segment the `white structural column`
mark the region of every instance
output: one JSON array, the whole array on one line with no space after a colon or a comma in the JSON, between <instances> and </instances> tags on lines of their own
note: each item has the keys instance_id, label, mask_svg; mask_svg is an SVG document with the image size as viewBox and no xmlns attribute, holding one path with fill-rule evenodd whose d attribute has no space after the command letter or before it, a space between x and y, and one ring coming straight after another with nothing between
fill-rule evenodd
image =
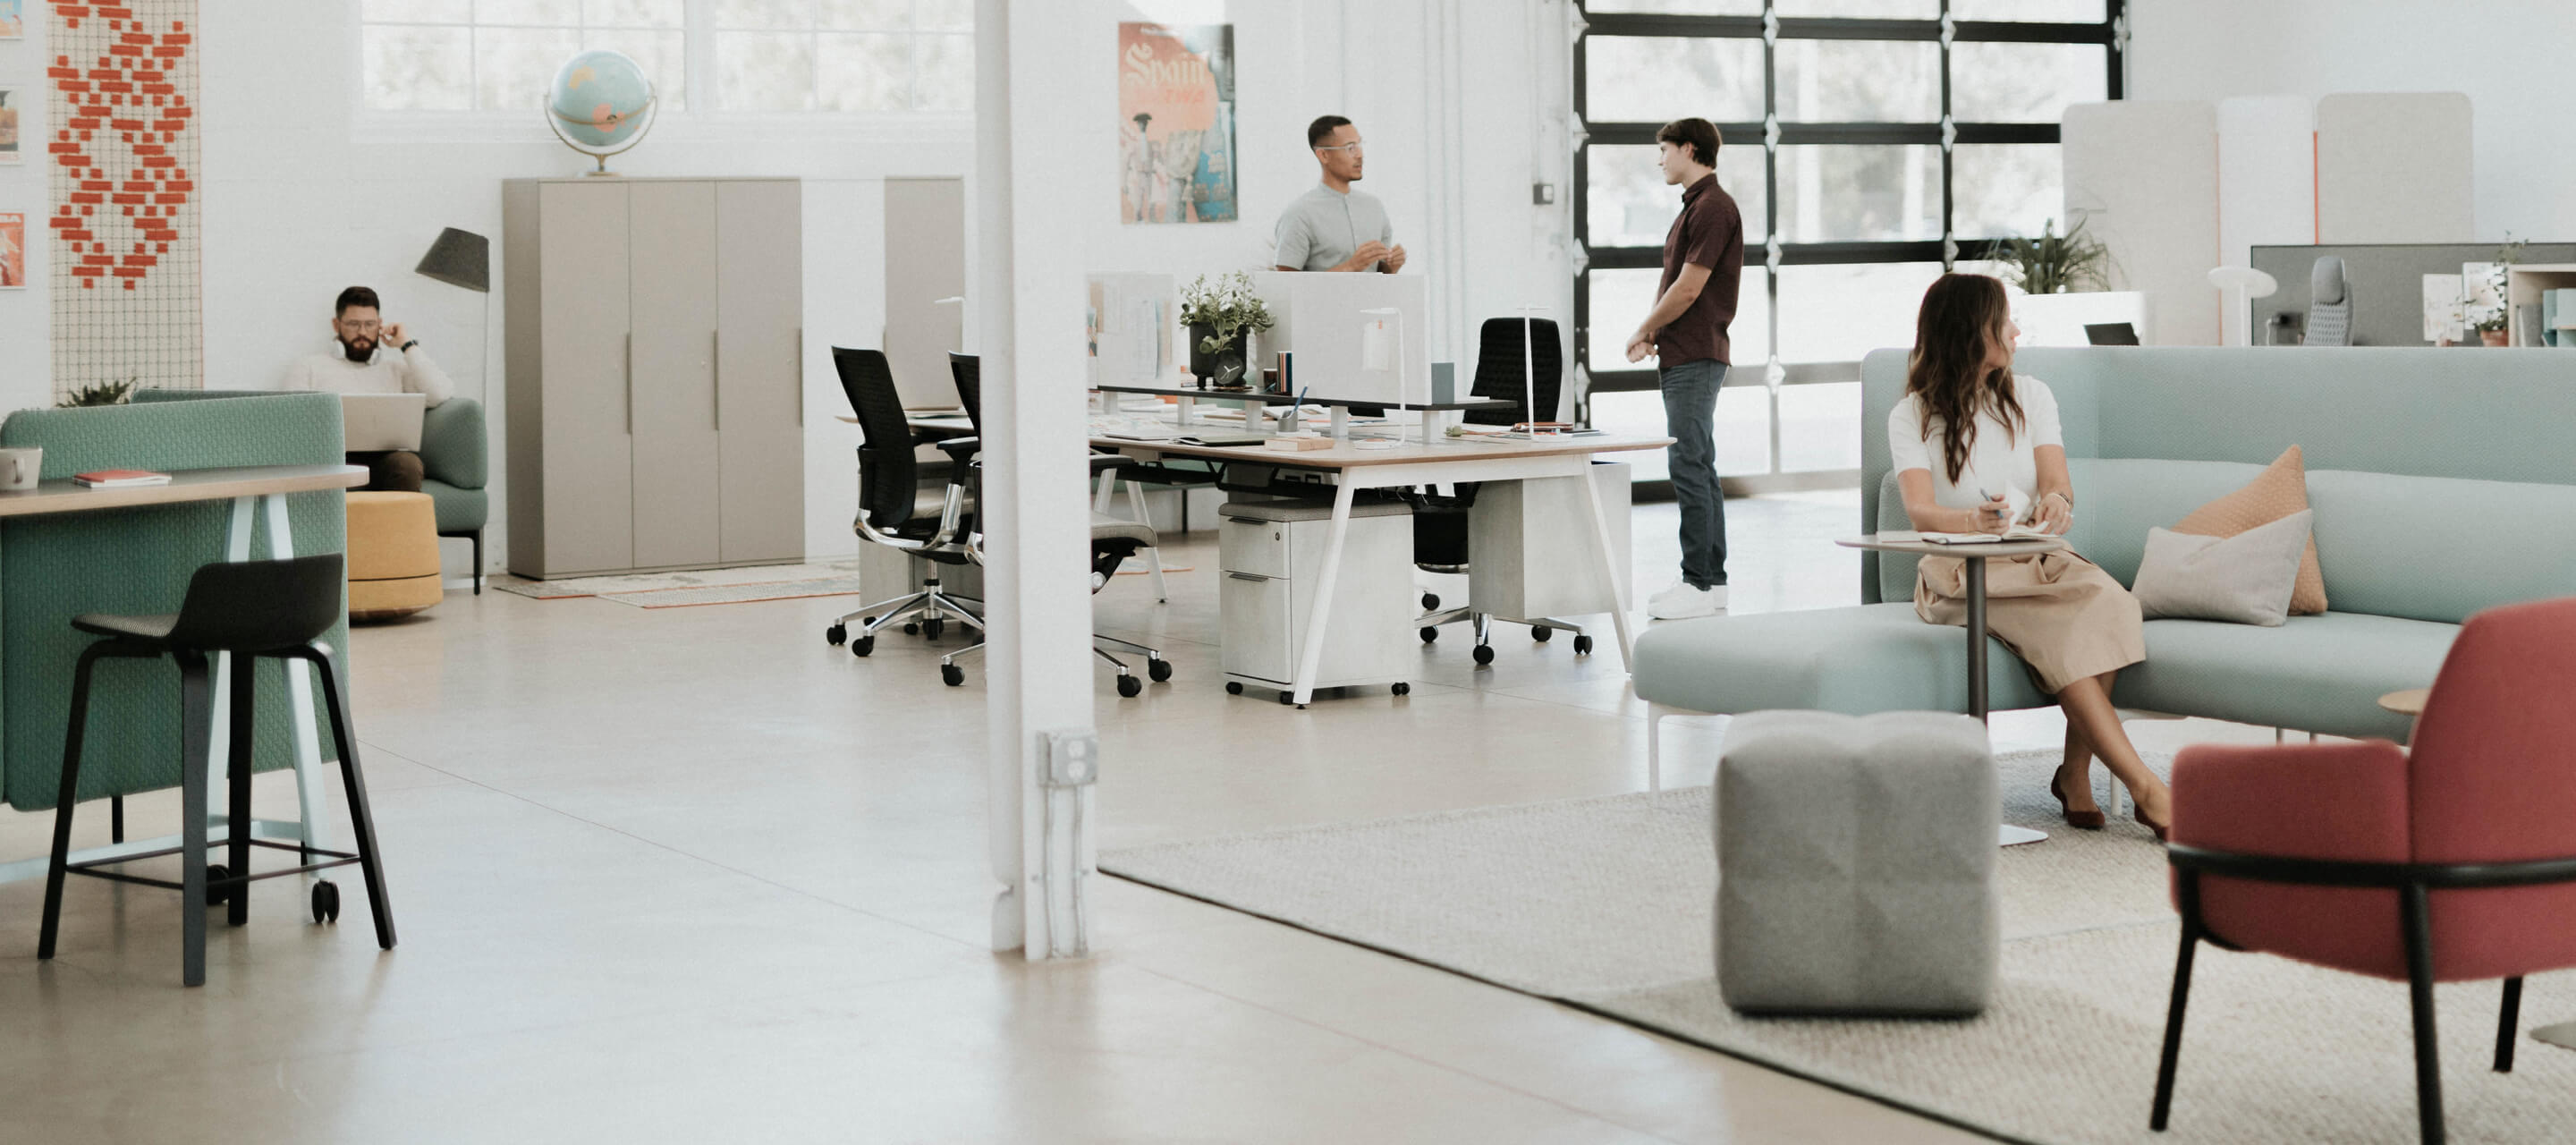
<instances>
[{"instance_id":1,"label":"white structural column","mask_svg":"<svg viewBox=\"0 0 2576 1145\"><path fill-rule=\"evenodd\" d=\"M1105 77L1115 40L1085 28L1087 5L1051 0L977 0L976 262L972 277L983 386L983 528L987 541L988 834L993 871L1002 886L993 911L993 946L1035 959L1084 954L1090 931L1084 883L1092 877L1092 786L1059 784L1048 779L1047 743L1095 744L1090 643L1088 474L1081 244L1068 240L1115 211L1115 152L1081 122L1091 104L1065 95L1095 73Z\"/></svg>"}]
</instances>

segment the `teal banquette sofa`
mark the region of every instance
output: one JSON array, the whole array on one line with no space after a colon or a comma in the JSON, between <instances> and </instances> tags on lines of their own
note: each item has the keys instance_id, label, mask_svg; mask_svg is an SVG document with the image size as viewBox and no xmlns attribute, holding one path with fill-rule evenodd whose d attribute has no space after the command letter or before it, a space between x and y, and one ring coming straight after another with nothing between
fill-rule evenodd
<instances>
[{"instance_id":1,"label":"teal banquette sofa","mask_svg":"<svg viewBox=\"0 0 2576 1145\"><path fill-rule=\"evenodd\" d=\"M212 502L0 519L0 798L20 811L56 806L75 661L92 638L71 630L71 617L86 612L148 613L175 612L196 567L225 558L230 502ZM192 469L259 465L336 464L342 460L341 403L328 394L268 394L236 401L173 402L19 411L0 423L0 447L43 447L43 478L57 479L100 468ZM110 660L97 666L79 798L90 799L172 787L179 783L178 673L168 661ZM280 661L259 661L254 769L270 770L292 766L292 742ZM345 531L343 494L336 489L288 495L289 526L298 556L342 551ZM337 652L347 648L346 612L326 639ZM254 555L269 551L264 520L251 538ZM328 728L317 723L316 733L328 754Z\"/></svg>"},{"instance_id":2,"label":"teal banquette sofa","mask_svg":"<svg viewBox=\"0 0 2576 1145\"><path fill-rule=\"evenodd\" d=\"M2408 719L2376 706L2385 692L2429 686L2463 619L2493 605L2576 594L2576 353L2546 349L2100 348L2023 350L2016 370L2048 382L2058 399L2078 510L2069 541L2125 584L2133 581L2148 532L2245 483L2293 443L2303 448L2318 553L2331 611L2273 628L2166 618L2146 624L2147 661L2120 674L2114 698L2123 708L2349 736L2404 737ZM1859 714L1891 710L1966 710L1968 673L1959 630L1923 624L1913 612L1914 559L1863 553L1861 606L1659 623L1635 641L1634 691L1650 704L1650 729L1676 710L1728 714L1767 709L1814 709ZM1862 508L1853 533L1909 528L1890 468L1885 421L1903 391L1904 351L1879 350L1863 363ZM1994 709L2049 704L1998 640L1987 647Z\"/></svg>"}]
</instances>

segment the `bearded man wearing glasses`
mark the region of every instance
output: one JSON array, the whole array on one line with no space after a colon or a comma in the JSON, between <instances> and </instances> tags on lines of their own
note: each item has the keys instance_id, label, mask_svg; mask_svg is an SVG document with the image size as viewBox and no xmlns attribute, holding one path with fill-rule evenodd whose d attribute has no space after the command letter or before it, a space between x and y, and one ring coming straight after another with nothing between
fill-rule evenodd
<instances>
[{"instance_id":1,"label":"bearded man wearing glasses","mask_svg":"<svg viewBox=\"0 0 2576 1145\"><path fill-rule=\"evenodd\" d=\"M352 286L338 294L332 328L337 351L317 353L299 359L288 368L281 390L341 393L421 393L429 406L438 406L454 395L451 381L406 332L402 323L382 323L379 297L370 287ZM422 459L413 451L349 452L347 463L366 466L371 474L366 489L419 492L424 475Z\"/></svg>"}]
</instances>

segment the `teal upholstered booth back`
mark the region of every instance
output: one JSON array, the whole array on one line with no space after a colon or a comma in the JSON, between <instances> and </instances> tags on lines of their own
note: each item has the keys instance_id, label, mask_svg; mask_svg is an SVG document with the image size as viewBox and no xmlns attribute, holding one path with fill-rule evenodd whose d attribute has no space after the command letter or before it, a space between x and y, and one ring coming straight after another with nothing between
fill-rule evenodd
<instances>
[{"instance_id":1,"label":"teal upholstered booth back","mask_svg":"<svg viewBox=\"0 0 2576 1145\"><path fill-rule=\"evenodd\" d=\"M2126 582L2133 578L2149 526L2171 525L2195 507L2240 486L2292 444L2302 446L2329 604L2337 611L2457 623L2478 608L2576 592L2576 451L2568 440L2576 421L2576 356L2546 349L2098 348L2022 350L2015 368L2048 383L2057 397L2081 511L2071 538L2078 549ZM1895 497L1885 427L1889 411L1903 393L1904 350L1881 350L1865 360L1862 434L1864 525L1906 528ZM1911 597L1913 562L1864 553L1863 595L1870 603Z\"/></svg>"},{"instance_id":2,"label":"teal upholstered booth back","mask_svg":"<svg viewBox=\"0 0 2576 1145\"><path fill-rule=\"evenodd\" d=\"M196 567L226 558L229 501L0 520L0 798L25 811L55 806L75 660L92 639L69 628L71 617L86 612L163 613L176 611ZM328 394L270 394L236 401L154 402L118 406L20 411L0 424L0 446L44 448L43 477L53 479L99 468L130 467L168 471L236 466L339 463L342 459L341 404ZM173 787L179 782L178 675L169 661L103 661L96 671L80 799ZM345 508L340 491L319 491L288 496L290 526L297 555L339 552L344 548ZM260 662L255 767L263 771L292 765L292 745L280 665ZM343 654L348 647L345 618L325 640ZM252 553L264 556L268 542L264 518L254 532Z\"/></svg>"},{"instance_id":3,"label":"teal upholstered booth back","mask_svg":"<svg viewBox=\"0 0 2576 1145\"><path fill-rule=\"evenodd\" d=\"M471 399L453 398L425 412L420 453L425 472L422 490L433 498L438 533L453 536L468 534L483 529L488 521L488 443L483 406ZM275 396L275 391L142 389L135 392L134 402L147 403L252 396Z\"/></svg>"}]
</instances>

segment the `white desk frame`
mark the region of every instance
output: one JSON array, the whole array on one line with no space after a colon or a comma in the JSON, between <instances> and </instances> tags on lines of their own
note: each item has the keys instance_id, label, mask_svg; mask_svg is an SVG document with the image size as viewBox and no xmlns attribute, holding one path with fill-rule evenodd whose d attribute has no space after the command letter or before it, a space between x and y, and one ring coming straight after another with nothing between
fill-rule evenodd
<instances>
[{"instance_id":1,"label":"white desk frame","mask_svg":"<svg viewBox=\"0 0 2576 1145\"><path fill-rule=\"evenodd\" d=\"M1302 708L1311 701L1338 582L1355 494L1361 489L1428 486L1454 483L1527 480L1555 477L1588 478L1594 453L1661 447L1664 439L1620 440L1615 450L1513 454L1514 444L1415 446L1416 455L1381 463L1330 461L1275 451L1189 449L1103 438L1092 440L1092 446L1151 461L1165 454L1246 463L1330 469L1337 473L1327 546L1293 682L1291 700ZM1623 671L1630 666L1632 647L1627 594L1597 494L1583 498L1598 567L1616 605L1611 609ZM1445 449L1457 449L1462 455L1452 460L1435 455Z\"/></svg>"},{"instance_id":2,"label":"white desk frame","mask_svg":"<svg viewBox=\"0 0 2576 1145\"><path fill-rule=\"evenodd\" d=\"M291 664L286 676L301 819L293 821L253 819L250 833L255 837L297 842L309 847L329 848L330 842L311 677ZM255 517L264 512L268 527L267 552L259 559L285 559L294 556L286 491L231 497L225 561L232 564L251 560ZM209 791L224 791L228 780L230 704L218 702L212 704L209 746ZM111 860L182 845L182 836L173 835L150 839L130 840L71 852L69 863ZM48 873L50 856L0 864L0 883L42 878ZM211 696L226 697L235 657L220 652L215 659ZM229 837L229 818L224 812L209 810L209 839ZM347 470L354 480L317 488L346 488L365 483L365 470L352 467L328 467ZM321 877L314 872L303 877L309 883ZM160 501L188 500L183 497L167 497Z\"/></svg>"}]
</instances>

